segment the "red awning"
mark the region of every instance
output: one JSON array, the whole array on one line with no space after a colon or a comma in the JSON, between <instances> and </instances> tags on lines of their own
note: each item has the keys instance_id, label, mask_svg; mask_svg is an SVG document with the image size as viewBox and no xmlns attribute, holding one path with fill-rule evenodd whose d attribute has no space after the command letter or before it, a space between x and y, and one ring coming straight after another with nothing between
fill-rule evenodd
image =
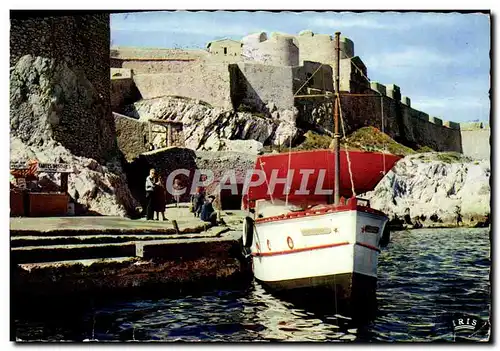
<instances>
[{"instance_id":1,"label":"red awning","mask_svg":"<svg viewBox=\"0 0 500 351\"><path fill-rule=\"evenodd\" d=\"M286 199L284 179L288 175L292 179L288 199L292 203L303 203L310 204L325 203L330 195L324 193L329 190L333 195L334 183L334 155L333 150L315 150L309 151L264 155L257 158L255 170L263 170L265 174L265 181L258 185L251 185L259 180L259 176L255 174L252 176L248 192L244 197L244 208L254 207L254 201L260 199ZM401 157L394 155L375 152L349 151L350 166L352 173L352 180L356 194L360 194L373 190L378 183ZM353 197L348 160L345 151L340 151L340 195L347 198Z\"/></svg>"}]
</instances>

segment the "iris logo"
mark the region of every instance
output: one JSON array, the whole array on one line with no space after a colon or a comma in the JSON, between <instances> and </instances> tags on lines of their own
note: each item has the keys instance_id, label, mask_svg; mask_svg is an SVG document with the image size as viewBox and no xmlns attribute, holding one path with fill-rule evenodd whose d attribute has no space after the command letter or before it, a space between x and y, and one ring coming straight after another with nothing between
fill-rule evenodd
<instances>
[{"instance_id":1,"label":"iris logo","mask_svg":"<svg viewBox=\"0 0 500 351\"><path fill-rule=\"evenodd\" d=\"M463 317L461 318L456 318L452 320L453 328L455 332L459 331L464 330L474 331L478 325L480 321L476 318L472 318L468 317L468 318Z\"/></svg>"},{"instance_id":2,"label":"iris logo","mask_svg":"<svg viewBox=\"0 0 500 351\"><path fill-rule=\"evenodd\" d=\"M450 326L453 331L453 335L461 340L466 341L478 340L483 341L489 340L489 323L484 321L477 317L465 315L460 316L454 316L451 320Z\"/></svg>"}]
</instances>

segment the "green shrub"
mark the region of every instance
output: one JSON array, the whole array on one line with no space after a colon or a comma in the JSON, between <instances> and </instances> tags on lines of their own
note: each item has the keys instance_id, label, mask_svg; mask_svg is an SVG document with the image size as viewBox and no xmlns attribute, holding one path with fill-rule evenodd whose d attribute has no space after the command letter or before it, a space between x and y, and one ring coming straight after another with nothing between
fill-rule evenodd
<instances>
[{"instance_id":1,"label":"green shrub","mask_svg":"<svg viewBox=\"0 0 500 351\"><path fill-rule=\"evenodd\" d=\"M405 156L416 153L410 148L396 142L389 136L378 129L373 127L363 127L351 134L343 144L348 146L348 148L360 149L368 151L382 151L386 150L392 154Z\"/></svg>"},{"instance_id":2,"label":"green shrub","mask_svg":"<svg viewBox=\"0 0 500 351\"><path fill-rule=\"evenodd\" d=\"M462 156L460 153L454 152L441 152L436 155L437 160L447 163L454 163L461 162L462 160Z\"/></svg>"},{"instance_id":3,"label":"green shrub","mask_svg":"<svg viewBox=\"0 0 500 351\"><path fill-rule=\"evenodd\" d=\"M299 145L293 149L298 150L307 150L324 149L328 149L333 139L327 135L323 135L316 133L312 131L309 131L304 134L305 140Z\"/></svg>"},{"instance_id":4,"label":"green shrub","mask_svg":"<svg viewBox=\"0 0 500 351\"><path fill-rule=\"evenodd\" d=\"M436 151L431 148L427 146L424 146L419 148L415 151L418 153L422 153L432 152Z\"/></svg>"}]
</instances>

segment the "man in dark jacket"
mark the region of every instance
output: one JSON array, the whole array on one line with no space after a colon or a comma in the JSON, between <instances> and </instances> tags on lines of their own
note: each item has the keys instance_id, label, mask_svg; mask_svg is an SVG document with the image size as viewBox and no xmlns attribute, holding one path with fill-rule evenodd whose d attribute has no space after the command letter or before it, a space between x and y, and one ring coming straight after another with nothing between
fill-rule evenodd
<instances>
[{"instance_id":1,"label":"man in dark jacket","mask_svg":"<svg viewBox=\"0 0 500 351\"><path fill-rule=\"evenodd\" d=\"M146 219L149 220L153 220L154 214L154 194L156 179L156 173L155 169L150 169L150 173L148 177L147 176L145 184L146 198Z\"/></svg>"},{"instance_id":2,"label":"man in dark jacket","mask_svg":"<svg viewBox=\"0 0 500 351\"><path fill-rule=\"evenodd\" d=\"M217 221L217 214L215 211L213 207L213 203L215 199L215 197L216 196L210 195L207 200L203 205L201 209L200 219L206 222L210 222L212 225L216 225Z\"/></svg>"}]
</instances>

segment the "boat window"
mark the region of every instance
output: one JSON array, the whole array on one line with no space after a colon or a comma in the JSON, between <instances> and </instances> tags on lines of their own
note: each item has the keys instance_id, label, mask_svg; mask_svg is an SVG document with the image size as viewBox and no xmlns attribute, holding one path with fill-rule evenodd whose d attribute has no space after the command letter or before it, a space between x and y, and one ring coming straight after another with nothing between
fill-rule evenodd
<instances>
[{"instance_id":1,"label":"boat window","mask_svg":"<svg viewBox=\"0 0 500 351\"><path fill-rule=\"evenodd\" d=\"M370 207L370 201L368 199L356 198L356 201L357 199L359 205L367 207Z\"/></svg>"}]
</instances>

